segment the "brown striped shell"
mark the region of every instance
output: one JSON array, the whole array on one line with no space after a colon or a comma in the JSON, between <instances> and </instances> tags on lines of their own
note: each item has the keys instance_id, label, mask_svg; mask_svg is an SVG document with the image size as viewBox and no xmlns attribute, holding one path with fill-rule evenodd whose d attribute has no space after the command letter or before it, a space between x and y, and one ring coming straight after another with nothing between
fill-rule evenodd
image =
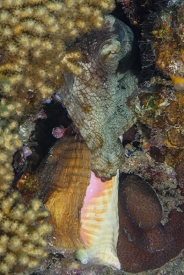
<instances>
[{"instance_id":1,"label":"brown striped shell","mask_svg":"<svg viewBox=\"0 0 184 275\"><path fill-rule=\"evenodd\" d=\"M43 189L49 187L45 199L45 204L51 215L49 220L53 225L55 230L53 236L53 245L59 248L74 249L83 247L83 243L80 236L80 210L82 207L85 195L86 189L89 183L90 173L90 153L85 143L74 136L67 136L58 141L51 150L49 156L46 160L45 164L41 167L38 176L39 180L43 184Z\"/></svg>"},{"instance_id":2,"label":"brown striped shell","mask_svg":"<svg viewBox=\"0 0 184 275\"><path fill-rule=\"evenodd\" d=\"M54 233L52 241L55 250L60 251L76 251L76 256L83 264L91 262L110 266L116 269L120 269L120 264L116 253L116 249L118 237L119 223L117 202L118 200L118 185L119 173L111 179L104 182L91 171L90 152L85 143L76 136L65 136L59 141L52 148L48 157L37 173L38 180L42 185L45 192L45 204L51 215L49 219L54 228Z\"/></svg>"}]
</instances>

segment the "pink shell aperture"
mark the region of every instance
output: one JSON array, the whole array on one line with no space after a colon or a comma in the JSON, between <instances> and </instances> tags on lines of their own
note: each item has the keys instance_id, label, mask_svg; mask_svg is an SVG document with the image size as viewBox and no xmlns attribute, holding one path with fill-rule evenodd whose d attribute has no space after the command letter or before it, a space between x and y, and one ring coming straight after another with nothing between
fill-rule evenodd
<instances>
[{"instance_id":1,"label":"pink shell aperture","mask_svg":"<svg viewBox=\"0 0 184 275\"><path fill-rule=\"evenodd\" d=\"M99 177L98 179L92 171L91 173L90 184L87 189L86 194L81 212L81 223L80 234L83 240L85 245L85 249L79 249L77 252L77 258L81 260L82 263L87 263L92 260L105 264L117 269L120 269L120 263L117 257L116 252L116 248L118 237L119 223L117 207L118 187L118 182L119 176L117 175L110 180L103 182Z\"/></svg>"}]
</instances>

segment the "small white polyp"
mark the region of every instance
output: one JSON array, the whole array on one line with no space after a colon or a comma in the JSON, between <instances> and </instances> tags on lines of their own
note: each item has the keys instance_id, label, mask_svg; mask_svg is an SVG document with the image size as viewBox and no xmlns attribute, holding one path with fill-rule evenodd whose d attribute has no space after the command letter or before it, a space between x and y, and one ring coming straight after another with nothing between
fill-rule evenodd
<instances>
[{"instance_id":1,"label":"small white polyp","mask_svg":"<svg viewBox=\"0 0 184 275\"><path fill-rule=\"evenodd\" d=\"M78 249L76 252L76 258L80 261L81 261L82 264L87 264L89 262L89 258L85 250L83 249Z\"/></svg>"}]
</instances>

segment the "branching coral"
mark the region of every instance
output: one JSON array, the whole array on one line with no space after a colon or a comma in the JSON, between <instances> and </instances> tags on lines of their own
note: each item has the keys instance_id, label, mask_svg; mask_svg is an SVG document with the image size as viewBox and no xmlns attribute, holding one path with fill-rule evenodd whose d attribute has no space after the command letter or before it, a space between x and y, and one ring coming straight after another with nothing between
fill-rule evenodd
<instances>
[{"instance_id":1,"label":"branching coral","mask_svg":"<svg viewBox=\"0 0 184 275\"><path fill-rule=\"evenodd\" d=\"M21 202L21 198L18 192L14 191L9 188L8 183L0 186L0 274L12 274L12 272L19 272L27 268L33 269L33 268L37 267L41 259L44 259L47 255L45 248L47 244L46 237L52 230L52 226L47 223L42 221L49 215L48 211L43 208L40 200L33 199L28 209Z\"/></svg>"},{"instance_id":2,"label":"branching coral","mask_svg":"<svg viewBox=\"0 0 184 275\"><path fill-rule=\"evenodd\" d=\"M17 133L16 132L18 126L18 122L17 121L21 114L22 114L22 110L23 108L20 102L16 102L8 103L6 99L4 97L1 101L0 106L0 119L1 117L0 124L0 175L2 182L8 182L12 179L13 175L13 168L11 164L13 158L13 154L17 148L21 146L21 142Z\"/></svg>"},{"instance_id":3,"label":"branching coral","mask_svg":"<svg viewBox=\"0 0 184 275\"><path fill-rule=\"evenodd\" d=\"M66 54L66 42L73 40L80 35L86 33L92 29L101 28L103 21L102 12L110 12L114 6L112 0L106 1L78 1L71 0L57 1L24 1L18 0L16 1L1 1L0 4L1 9L0 14L1 35L0 44L1 52L0 79L1 87L4 94L9 96L25 94L26 95L29 89L39 92L44 97L53 91L54 88L61 86L62 80L62 76L61 71L67 69L78 75L82 70L74 63L80 58L80 53L75 51Z\"/></svg>"}]
</instances>

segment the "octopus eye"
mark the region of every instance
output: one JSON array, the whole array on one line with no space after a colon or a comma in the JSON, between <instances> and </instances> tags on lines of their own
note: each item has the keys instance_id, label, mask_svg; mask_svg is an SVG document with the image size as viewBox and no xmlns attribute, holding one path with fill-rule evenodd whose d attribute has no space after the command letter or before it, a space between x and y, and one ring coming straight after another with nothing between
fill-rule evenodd
<instances>
[{"instance_id":1,"label":"octopus eye","mask_svg":"<svg viewBox=\"0 0 184 275\"><path fill-rule=\"evenodd\" d=\"M105 43L102 47L100 53L102 57L106 60L108 60L114 58L119 53L121 45L119 41L114 39L112 39L105 42Z\"/></svg>"}]
</instances>

